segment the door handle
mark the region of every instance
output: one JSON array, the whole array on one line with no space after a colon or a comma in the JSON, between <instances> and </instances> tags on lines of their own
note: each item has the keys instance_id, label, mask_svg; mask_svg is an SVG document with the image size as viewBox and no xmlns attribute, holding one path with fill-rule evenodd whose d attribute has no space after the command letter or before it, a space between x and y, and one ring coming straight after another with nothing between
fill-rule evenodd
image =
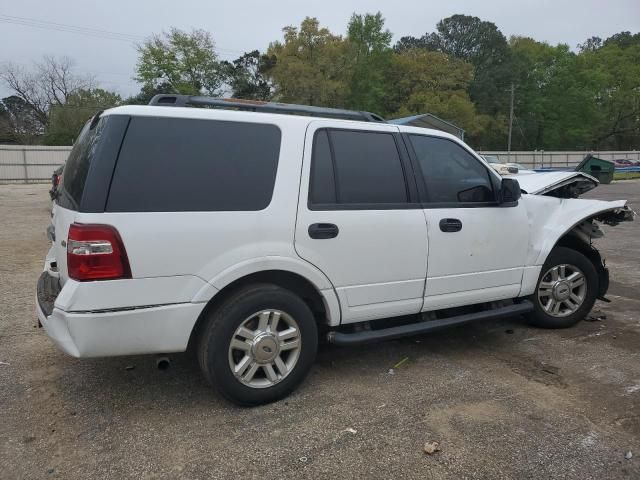
<instances>
[{"instance_id":1,"label":"door handle","mask_svg":"<svg viewBox=\"0 0 640 480\"><path fill-rule=\"evenodd\" d=\"M459 219L449 218L445 218L440 220L439 225L441 232L459 232L462 228L462 223Z\"/></svg>"},{"instance_id":2,"label":"door handle","mask_svg":"<svg viewBox=\"0 0 640 480\"><path fill-rule=\"evenodd\" d=\"M327 239L334 238L339 234L339 229L336 224L326 223L315 223L309 226L308 231L309 236L313 239Z\"/></svg>"}]
</instances>

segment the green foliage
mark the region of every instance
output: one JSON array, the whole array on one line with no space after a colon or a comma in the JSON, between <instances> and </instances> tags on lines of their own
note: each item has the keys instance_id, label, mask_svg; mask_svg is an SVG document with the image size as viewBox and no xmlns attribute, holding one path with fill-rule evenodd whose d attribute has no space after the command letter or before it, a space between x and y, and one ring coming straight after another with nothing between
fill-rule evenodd
<instances>
[{"instance_id":1,"label":"green foliage","mask_svg":"<svg viewBox=\"0 0 640 480\"><path fill-rule=\"evenodd\" d=\"M463 60L451 57L443 53L419 49L412 49L393 54L387 77L387 89L390 93L387 98L386 111L393 117L401 117L424 113L431 113L445 120L449 121L474 134L482 130L482 124L477 117L474 105L470 100L467 91L469 85L473 77L473 67Z\"/></svg>"},{"instance_id":2,"label":"green foliage","mask_svg":"<svg viewBox=\"0 0 640 480\"><path fill-rule=\"evenodd\" d=\"M386 94L385 87L385 79L392 55L391 44L392 35L390 31L384 28L384 19L379 11L376 15L369 14L361 15L353 14L347 28L347 36L349 43L349 54L352 59L352 74L349 95L347 101L347 107L355 109L376 112L382 112L384 98Z\"/></svg>"},{"instance_id":3,"label":"green foliage","mask_svg":"<svg viewBox=\"0 0 640 480\"><path fill-rule=\"evenodd\" d=\"M189 34L176 28L172 28L169 32L164 32L160 35L155 35L138 47L139 58L136 67L136 79L148 90L157 89L162 86L168 86L173 93L188 94L203 94L216 95L223 83L224 77L215 49L215 45L209 33L203 30L192 30Z\"/></svg>"},{"instance_id":4,"label":"green foliage","mask_svg":"<svg viewBox=\"0 0 640 480\"><path fill-rule=\"evenodd\" d=\"M189 34L175 29L154 37L140 47L137 75L143 89L128 103L146 103L157 93L204 93L216 95L225 90L236 97L250 99L273 99L286 102L372 111L390 118L425 113L431 113L466 130L466 140L479 149L505 149L507 143L511 85L515 88L512 149L619 149L640 148L640 33L621 32L603 40L598 37L587 38L574 53L567 45L552 45L523 37L513 37L508 41L494 23L469 15L453 15L438 22L436 30L419 37L404 36L391 48L392 35L379 12L375 14L352 14L344 36L332 33L314 18L305 18L299 26L286 26L282 40L272 42L266 52L251 51L231 62L218 62L209 33L196 30Z\"/></svg>"},{"instance_id":5,"label":"green foliage","mask_svg":"<svg viewBox=\"0 0 640 480\"><path fill-rule=\"evenodd\" d=\"M508 44L505 37L493 22L483 21L479 18L465 15L454 15L440 21L437 25L437 32L427 33L420 38L410 37L402 37L395 47L397 52L411 48L418 48L441 52L453 57L461 59L474 66L474 75L468 90L471 98L481 112L493 115L507 111L508 103L505 99L504 91L510 84L510 54Z\"/></svg>"},{"instance_id":6,"label":"green foliage","mask_svg":"<svg viewBox=\"0 0 640 480\"><path fill-rule=\"evenodd\" d=\"M591 146L600 149L619 149L638 148L640 144L640 35L635 35L635 42L605 42L602 48L584 55L583 64L588 76L593 77L592 95L590 102L597 114L591 124Z\"/></svg>"},{"instance_id":7,"label":"green foliage","mask_svg":"<svg viewBox=\"0 0 640 480\"><path fill-rule=\"evenodd\" d=\"M80 90L69 96L65 104L61 105L51 106L49 113L49 123L44 138L44 143L48 145L71 145L84 124L94 115L99 111L116 106L122 102L121 98L118 94L101 89L91 89L87 90Z\"/></svg>"},{"instance_id":8,"label":"green foliage","mask_svg":"<svg viewBox=\"0 0 640 480\"><path fill-rule=\"evenodd\" d=\"M233 97L245 99L268 100L272 97L272 86L268 79L262 73L271 66L271 61L269 57L265 55L261 55L257 49L253 51L246 53L232 62L221 62L227 78L227 82L232 90Z\"/></svg>"},{"instance_id":9,"label":"green foliage","mask_svg":"<svg viewBox=\"0 0 640 480\"><path fill-rule=\"evenodd\" d=\"M275 96L279 101L319 106L340 107L345 105L348 94L348 87L350 83L352 66L349 60L349 44L340 36L334 35L326 28L321 28L317 19L306 17L299 27L288 26L283 29L284 41L271 43L266 54L271 60L271 64L265 70L265 75L275 86Z\"/></svg>"}]
</instances>

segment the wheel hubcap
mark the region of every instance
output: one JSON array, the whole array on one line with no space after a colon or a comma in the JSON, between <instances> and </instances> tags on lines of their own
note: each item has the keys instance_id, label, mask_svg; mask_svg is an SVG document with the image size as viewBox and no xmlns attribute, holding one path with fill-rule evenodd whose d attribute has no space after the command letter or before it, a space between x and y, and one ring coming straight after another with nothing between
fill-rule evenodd
<instances>
[{"instance_id":1,"label":"wheel hubcap","mask_svg":"<svg viewBox=\"0 0 640 480\"><path fill-rule=\"evenodd\" d=\"M235 331L229 347L229 365L236 378L242 383L253 388L264 388L272 386L281 381L293 370L299 358L301 347L301 335L297 322L288 314L279 310L262 310L246 318Z\"/></svg>"},{"instance_id":2,"label":"wheel hubcap","mask_svg":"<svg viewBox=\"0 0 640 480\"><path fill-rule=\"evenodd\" d=\"M567 264L562 264L553 267L546 272L539 283L538 290L538 301L545 312L549 315L556 317L562 317L570 315L578 310L583 303L586 295L586 278L583 272L575 266Z\"/></svg>"}]
</instances>

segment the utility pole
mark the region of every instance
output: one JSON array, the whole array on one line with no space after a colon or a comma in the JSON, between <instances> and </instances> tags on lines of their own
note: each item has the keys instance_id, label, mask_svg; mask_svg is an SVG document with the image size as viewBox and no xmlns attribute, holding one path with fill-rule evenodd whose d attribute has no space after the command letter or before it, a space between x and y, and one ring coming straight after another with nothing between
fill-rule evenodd
<instances>
[{"instance_id":1,"label":"utility pole","mask_svg":"<svg viewBox=\"0 0 640 480\"><path fill-rule=\"evenodd\" d=\"M510 162L510 157L512 137L513 120L514 112L514 84L512 81L510 91L510 111L509 120L508 143L508 158Z\"/></svg>"}]
</instances>

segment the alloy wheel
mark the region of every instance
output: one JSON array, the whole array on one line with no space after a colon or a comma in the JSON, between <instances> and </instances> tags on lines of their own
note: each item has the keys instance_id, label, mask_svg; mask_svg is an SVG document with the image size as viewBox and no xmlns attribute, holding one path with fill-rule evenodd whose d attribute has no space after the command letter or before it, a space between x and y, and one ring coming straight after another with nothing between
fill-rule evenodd
<instances>
[{"instance_id":1,"label":"alloy wheel","mask_svg":"<svg viewBox=\"0 0 640 480\"><path fill-rule=\"evenodd\" d=\"M296 321L288 313L278 310L270 309L256 312L245 319L236 330L231 339L228 355L230 368L237 379L245 385L254 388L265 388L273 386L283 380L294 368L299 358L301 349L301 336L300 329Z\"/></svg>"},{"instance_id":2,"label":"alloy wheel","mask_svg":"<svg viewBox=\"0 0 640 480\"><path fill-rule=\"evenodd\" d=\"M576 312L585 301L587 288L586 279L584 274L580 269L573 265L567 264L560 264L549 269L542 278L538 286L537 296L541 307L548 315L555 317L564 317L572 314Z\"/></svg>"}]
</instances>

